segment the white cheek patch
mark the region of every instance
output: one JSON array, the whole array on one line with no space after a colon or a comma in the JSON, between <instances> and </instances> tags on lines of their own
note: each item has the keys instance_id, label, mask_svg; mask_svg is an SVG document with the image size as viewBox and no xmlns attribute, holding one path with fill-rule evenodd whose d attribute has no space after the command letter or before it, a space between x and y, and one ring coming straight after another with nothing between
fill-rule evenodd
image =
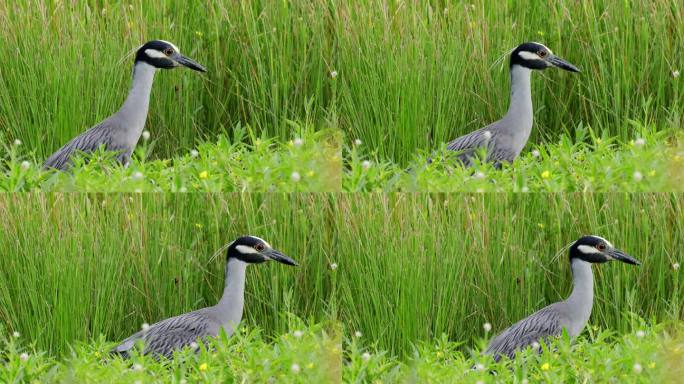
<instances>
[{"instance_id":1,"label":"white cheek patch","mask_svg":"<svg viewBox=\"0 0 684 384\"><path fill-rule=\"evenodd\" d=\"M234 248L236 248L236 250L242 254L258 254L260 253L253 248L248 246L242 245L238 245Z\"/></svg>"},{"instance_id":2,"label":"white cheek patch","mask_svg":"<svg viewBox=\"0 0 684 384\"><path fill-rule=\"evenodd\" d=\"M584 254L602 254L602 252L595 248L596 247L585 245L579 245L578 248L578 250Z\"/></svg>"},{"instance_id":3,"label":"white cheek patch","mask_svg":"<svg viewBox=\"0 0 684 384\"><path fill-rule=\"evenodd\" d=\"M542 61L542 59L536 54L531 52L525 51L521 51L517 53L522 59L527 60L533 60Z\"/></svg>"},{"instance_id":4,"label":"white cheek patch","mask_svg":"<svg viewBox=\"0 0 684 384\"><path fill-rule=\"evenodd\" d=\"M162 58L166 59L167 57L164 53L154 49L146 49L145 52L146 55L152 58L155 58L160 59Z\"/></svg>"}]
</instances>

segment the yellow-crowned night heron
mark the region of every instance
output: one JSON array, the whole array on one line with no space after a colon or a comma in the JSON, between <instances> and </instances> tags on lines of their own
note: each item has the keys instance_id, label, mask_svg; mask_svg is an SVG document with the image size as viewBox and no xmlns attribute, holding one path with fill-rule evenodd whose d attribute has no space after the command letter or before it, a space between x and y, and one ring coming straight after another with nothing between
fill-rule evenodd
<instances>
[{"instance_id":1,"label":"yellow-crowned night heron","mask_svg":"<svg viewBox=\"0 0 684 384\"><path fill-rule=\"evenodd\" d=\"M111 351L126 358L139 341L143 346L142 352L156 356L172 357L173 351L195 343L200 343L210 337L216 337L222 328L228 336L232 335L242 317L244 304L244 293L246 270L248 265L261 263L272 260L285 264L294 266L298 265L295 261L274 249L264 240L254 236L243 236L230 243L227 248L227 260L225 270L225 284L222 297L216 305L166 319L146 327L123 341L123 342Z\"/></svg>"},{"instance_id":2,"label":"yellow-crowned night heron","mask_svg":"<svg viewBox=\"0 0 684 384\"><path fill-rule=\"evenodd\" d=\"M471 161L481 147L487 152L486 161L492 162L498 167L504 162L511 162L518 156L528 140L533 122L533 111L530 79L532 70L543 70L550 67L555 67L574 72L580 72L578 68L553 54L546 46L533 42L528 42L520 45L512 51L510 58L510 68L511 90L510 102L508 111L502 119L480 129L460 137L448 143L447 149L458 152L457 159L466 166L471 165Z\"/></svg>"},{"instance_id":3,"label":"yellow-crowned night heron","mask_svg":"<svg viewBox=\"0 0 684 384\"><path fill-rule=\"evenodd\" d=\"M603 263L614 260L639 266L639 261L621 251L615 249L611 243L599 236L584 236L571 245L569 253L573 280L573 289L571 294L566 300L552 304L521 320L502 332L492 340L486 352L494 356L497 361L503 356L513 358L516 352L536 342L541 343L552 337L560 336L565 328L569 336L573 338L579 335L584 328L591 314L593 302L593 276L591 267L592 263Z\"/></svg>"},{"instance_id":4,"label":"yellow-crowned night heron","mask_svg":"<svg viewBox=\"0 0 684 384\"><path fill-rule=\"evenodd\" d=\"M136 53L132 85L127 98L122 106L117 112L73 139L49 157L44 164L44 169L54 169L63 170L71 166L72 156L78 153L92 153L102 146L107 151L117 152L117 161L123 164L127 164L144 128L148 112L150 94L155 72L159 69L170 69L182 66L201 72L206 72L205 68L196 62L182 55L176 46L169 42L158 40L154 40L146 43L139 48Z\"/></svg>"}]
</instances>

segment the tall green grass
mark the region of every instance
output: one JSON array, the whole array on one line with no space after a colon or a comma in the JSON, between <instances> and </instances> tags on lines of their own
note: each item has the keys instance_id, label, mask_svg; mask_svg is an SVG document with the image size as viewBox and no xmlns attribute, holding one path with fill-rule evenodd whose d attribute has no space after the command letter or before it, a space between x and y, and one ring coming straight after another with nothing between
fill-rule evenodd
<instances>
[{"instance_id":1,"label":"tall green grass","mask_svg":"<svg viewBox=\"0 0 684 384\"><path fill-rule=\"evenodd\" d=\"M277 1L229 1L194 3L179 0L107 2L94 1L70 2L36 0L0 3L0 98L0 129L9 131L12 139L17 138L36 151L39 157L47 156L71 138L116 110L128 91L133 63L132 52L147 40L162 39L174 42L183 53L198 60L208 68L206 75L182 69L158 72L153 90L147 128L160 140L156 153L161 157L168 157L194 145L197 139L227 131L239 123L251 126L266 135L289 139L292 128L288 120L310 123L321 128L335 127L328 120L335 80L329 77L333 45L329 41L327 10L309 2L288 3Z\"/></svg>"},{"instance_id":2,"label":"tall green grass","mask_svg":"<svg viewBox=\"0 0 684 384\"><path fill-rule=\"evenodd\" d=\"M561 195L521 194L390 194L202 194L148 195L14 194L0 197L0 258L0 321L51 353L62 353L67 344L104 334L107 340L118 340L140 328L140 324L215 303L222 291L224 255L211 258L215 251L241 233L258 234L300 262L298 269L271 263L250 268L247 284L246 324L261 326L269 337L288 331L286 312L313 321L340 320L348 336L359 331L378 348L400 356L410 352L412 344L445 335L468 346L482 335L482 323L490 322L495 332L537 309L567 295L572 287L565 247L586 232L602 235L644 263L638 267L618 263L596 266L596 300L590 324L622 332L631 329L632 313L654 322L684 318L683 270L672 266L684 263L684 199L681 195L653 194L569 194Z\"/></svg>"},{"instance_id":3,"label":"tall green grass","mask_svg":"<svg viewBox=\"0 0 684 384\"><path fill-rule=\"evenodd\" d=\"M539 41L582 69L581 75L551 69L533 76L533 100L535 107L535 125L531 138L533 142L556 139L561 132L570 132L581 123L627 140L633 138L630 119L664 128L683 126L681 80L670 76L683 65L676 58L684 55L684 29L680 28L684 9L679 1L668 0L543 2L530 0L493 2L479 0L467 3L443 1L363 1L338 14L343 21L336 33L340 36L339 65L341 72L340 109L345 120L344 126L356 137L377 150L382 157L405 164L417 149L435 149L440 144L500 118L506 110L509 99L507 52L524 41Z\"/></svg>"},{"instance_id":4,"label":"tall green grass","mask_svg":"<svg viewBox=\"0 0 684 384\"><path fill-rule=\"evenodd\" d=\"M127 91L132 63L126 55L148 39L161 38L176 42L182 51L209 67L205 76L184 69L159 73L153 92L148 127L160 141L155 154L166 158L193 145L198 137L213 136L238 124L251 126L271 137L290 138L288 120L310 123L319 128L340 128L378 151L379 157L405 165L416 149L427 150L500 117L508 103L508 76L504 53L523 41L538 40L583 69L579 75L553 70L534 74L535 127L532 142L554 141L561 132L572 131L581 123L627 140L634 138L629 119L661 128L682 127L683 91L671 72L684 69L678 60L684 53L683 7L677 0L542 2L529 0L492 3L480 0L466 4L443 1L318 0L310 1L216 1L189 4L181 0L109 2L93 1L69 2L36 0L0 3L0 123L0 128L26 143L42 157L117 108Z\"/></svg>"},{"instance_id":5,"label":"tall green grass","mask_svg":"<svg viewBox=\"0 0 684 384\"><path fill-rule=\"evenodd\" d=\"M300 263L296 268L274 263L249 267L246 288L245 323L261 326L268 337L289 331L287 313L293 313L306 320L323 321L335 318L337 313L335 275L328 265L339 257L333 248L333 211L325 195L245 194L241 195L183 194L118 195L114 194L14 194L0 197L0 214L3 218L0 228L0 320L10 332L17 331L36 344L37 348L53 353L64 353L68 344L104 335L110 341L118 340L138 330L143 322L152 323L167 317L216 303L223 291L225 254L212 255L225 244L244 234L253 234L262 237Z\"/></svg>"},{"instance_id":6,"label":"tall green grass","mask_svg":"<svg viewBox=\"0 0 684 384\"><path fill-rule=\"evenodd\" d=\"M595 302L590 324L623 332L630 329L632 313L657 321L684 318L684 272L672 266L684 261L684 200L681 195L639 194L420 194L360 195L339 198L337 211L344 224L337 227L337 253L345 257L340 264L339 299L341 319L347 327L376 342L379 348L398 355L411 354L413 343L435 339L444 333L451 340L471 345L472 339L482 337L484 323L489 322L497 332L546 305L564 298L570 293L572 283L567 254L567 246L583 234L599 234L644 263L639 267L618 263L595 266Z\"/></svg>"}]
</instances>

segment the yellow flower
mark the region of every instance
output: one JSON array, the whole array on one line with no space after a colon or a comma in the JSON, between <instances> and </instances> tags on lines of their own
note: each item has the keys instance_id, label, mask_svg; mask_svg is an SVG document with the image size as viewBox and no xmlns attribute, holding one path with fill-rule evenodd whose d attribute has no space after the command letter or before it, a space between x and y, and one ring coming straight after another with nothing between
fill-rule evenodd
<instances>
[{"instance_id":1,"label":"yellow flower","mask_svg":"<svg viewBox=\"0 0 684 384\"><path fill-rule=\"evenodd\" d=\"M656 175L656 171L655 170L651 170L648 174L651 178L652 177Z\"/></svg>"},{"instance_id":2,"label":"yellow flower","mask_svg":"<svg viewBox=\"0 0 684 384\"><path fill-rule=\"evenodd\" d=\"M195 225L196 227L201 229L203 226L201 223L195 223Z\"/></svg>"},{"instance_id":3,"label":"yellow flower","mask_svg":"<svg viewBox=\"0 0 684 384\"><path fill-rule=\"evenodd\" d=\"M546 170L541 173L541 177L544 179L548 179L550 176L550 172L547 170Z\"/></svg>"},{"instance_id":4,"label":"yellow flower","mask_svg":"<svg viewBox=\"0 0 684 384\"><path fill-rule=\"evenodd\" d=\"M541 367L542 370L545 371L549 370L550 368L550 367L549 363L544 363Z\"/></svg>"},{"instance_id":5,"label":"yellow flower","mask_svg":"<svg viewBox=\"0 0 684 384\"><path fill-rule=\"evenodd\" d=\"M207 171L203 171L199 174L199 178L202 179L206 179L208 177L208 173Z\"/></svg>"},{"instance_id":6,"label":"yellow flower","mask_svg":"<svg viewBox=\"0 0 684 384\"><path fill-rule=\"evenodd\" d=\"M98 358L102 356L101 355L99 351L95 351L94 355Z\"/></svg>"},{"instance_id":7,"label":"yellow flower","mask_svg":"<svg viewBox=\"0 0 684 384\"><path fill-rule=\"evenodd\" d=\"M538 223L537 226L542 229L546 226L542 223Z\"/></svg>"},{"instance_id":8,"label":"yellow flower","mask_svg":"<svg viewBox=\"0 0 684 384\"><path fill-rule=\"evenodd\" d=\"M656 367L656 363L655 362L651 362L648 366L651 370L652 369Z\"/></svg>"},{"instance_id":9,"label":"yellow flower","mask_svg":"<svg viewBox=\"0 0 684 384\"><path fill-rule=\"evenodd\" d=\"M203 372L207 370L208 366L207 363L203 363L199 366L199 370Z\"/></svg>"},{"instance_id":10,"label":"yellow flower","mask_svg":"<svg viewBox=\"0 0 684 384\"><path fill-rule=\"evenodd\" d=\"M439 350L436 354L438 358L439 358L443 357L443 353L440 351Z\"/></svg>"},{"instance_id":11,"label":"yellow flower","mask_svg":"<svg viewBox=\"0 0 684 384\"><path fill-rule=\"evenodd\" d=\"M306 176L309 177L313 177L315 174L315 172L311 170L307 172Z\"/></svg>"}]
</instances>

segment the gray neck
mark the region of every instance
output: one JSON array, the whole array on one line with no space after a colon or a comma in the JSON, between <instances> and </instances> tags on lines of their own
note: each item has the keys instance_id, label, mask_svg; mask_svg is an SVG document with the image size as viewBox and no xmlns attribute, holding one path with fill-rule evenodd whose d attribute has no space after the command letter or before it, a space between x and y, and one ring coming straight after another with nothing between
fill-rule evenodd
<instances>
[{"instance_id":1,"label":"gray neck","mask_svg":"<svg viewBox=\"0 0 684 384\"><path fill-rule=\"evenodd\" d=\"M566 301L569 310L568 312L571 322L568 331L571 337L575 337L581 332L587 323L591 314L593 303L593 276L591 263L576 258L571 260L571 267L573 278L573 291Z\"/></svg>"},{"instance_id":2,"label":"gray neck","mask_svg":"<svg viewBox=\"0 0 684 384\"><path fill-rule=\"evenodd\" d=\"M132 85L127 98L122 106L116 114L122 123L120 127L125 130L126 141L134 147L140 137L145 125L149 107L149 101L156 68L144 62L137 62L134 67Z\"/></svg>"},{"instance_id":3,"label":"gray neck","mask_svg":"<svg viewBox=\"0 0 684 384\"><path fill-rule=\"evenodd\" d=\"M225 282L223 295L217 305L215 306L217 318L222 325L228 335L232 334L234 329L241 320L244 306L244 294L246 271L248 264L232 257L228 262L225 269Z\"/></svg>"},{"instance_id":4,"label":"gray neck","mask_svg":"<svg viewBox=\"0 0 684 384\"><path fill-rule=\"evenodd\" d=\"M531 94L531 70L519 65L514 65L510 68L511 88L511 94L509 108L502 120L505 122L505 126L509 127L513 132L513 149L519 153L522 149L527 141L531 132L533 121L533 110Z\"/></svg>"}]
</instances>

